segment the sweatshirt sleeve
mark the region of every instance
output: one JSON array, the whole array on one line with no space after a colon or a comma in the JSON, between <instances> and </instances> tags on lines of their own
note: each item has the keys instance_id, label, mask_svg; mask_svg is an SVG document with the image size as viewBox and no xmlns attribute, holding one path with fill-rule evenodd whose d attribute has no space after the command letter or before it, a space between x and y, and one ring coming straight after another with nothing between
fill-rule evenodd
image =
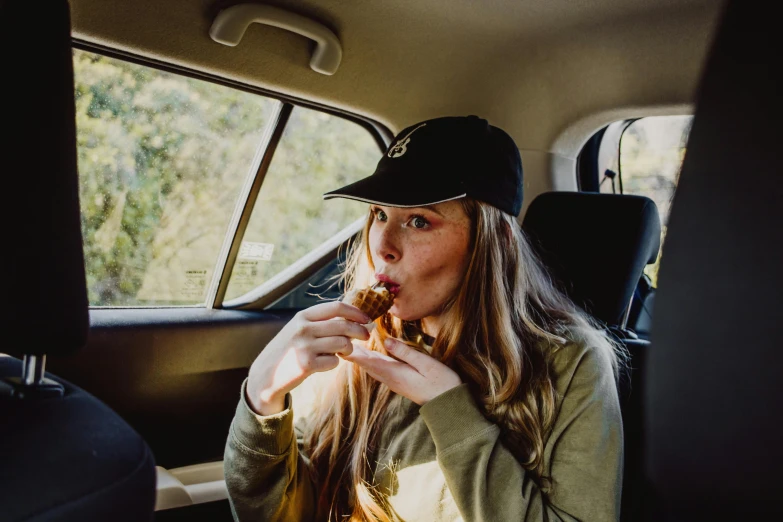
<instances>
[{"instance_id":1,"label":"sweatshirt sleeve","mask_svg":"<svg viewBox=\"0 0 783 522\"><path fill-rule=\"evenodd\" d=\"M314 519L316 506L315 491L308 470L309 462L301 451L303 434L300 429L295 429L291 395L286 396L285 403L286 409L278 414L267 416L258 415L246 404L246 380L242 386L241 397L230 428L224 455L224 470L233 517L237 521L309 521Z\"/></svg>"},{"instance_id":2,"label":"sweatshirt sleeve","mask_svg":"<svg viewBox=\"0 0 783 522\"><path fill-rule=\"evenodd\" d=\"M484 417L465 384L448 391L422 406L420 412L434 439L438 461L453 497L466 522L521 521L617 522L619 515L623 445L622 424L616 387L609 358L593 350L584 350L573 370L552 431L546 445L544 458L549 464L546 470L552 481L552 489L546 491L539 487L528 472L501 442L499 427Z\"/></svg>"}]
</instances>

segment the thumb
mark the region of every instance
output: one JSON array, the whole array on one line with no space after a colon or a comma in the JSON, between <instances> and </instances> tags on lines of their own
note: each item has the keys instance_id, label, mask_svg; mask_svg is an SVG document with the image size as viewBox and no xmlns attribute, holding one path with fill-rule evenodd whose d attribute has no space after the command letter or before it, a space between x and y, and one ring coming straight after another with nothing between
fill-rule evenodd
<instances>
[{"instance_id":1,"label":"thumb","mask_svg":"<svg viewBox=\"0 0 783 522\"><path fill-rule=\"evenodd\" d=\"M352 353L348 355L338 354L341 358L346 360L352 362L356 363L363 362L369 359L369 351L365 348L357 343L354 343Z\"/></svg>"},{"instance_id":2,"label":"thumb","mask_svg":"<svg viewBox=\"0 0 783 522\"><path fill-rule=\"evenodd\" d=\"M365 367L369 366L375 363L379 360L382 360L390 362L395 362L394 359L383 354L366 348L362 346L358 343L354 343L354 349L350 355L343 355L338 353L337 355L346 360Z\"/></svg>"},{"instance_id":3,"label":"thumb","mask_svg":"<svg viewBox=\"0 0 783 522\"><path fill-rule=\"evenodd\" d=\"M429 356L413 348L405 343L392 338L388 338L384 341L384 345L388 352L400 360L405 362L419 371L419 373L424 373L420 370L426 369L433 359Z\"/></svg>"}]
</instances>

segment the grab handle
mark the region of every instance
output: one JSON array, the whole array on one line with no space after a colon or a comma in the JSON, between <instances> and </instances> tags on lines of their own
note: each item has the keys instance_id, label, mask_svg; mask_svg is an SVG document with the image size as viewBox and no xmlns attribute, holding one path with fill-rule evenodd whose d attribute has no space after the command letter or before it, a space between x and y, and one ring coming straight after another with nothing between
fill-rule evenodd
<instances>
[{"instance_id":1,"label":"grab handle","mask_svg":"<svg viewBox=\"0 0 783 522\"><path fill-rule=\"evenodd\" d=\"M336 35L329 29L320 23L300 15L273 6L254 4L240 4L221 10L210 28L210 37L216 42L233 47L238 45L248 27L253 23L260 23L288 30L314 40L317 44L310 61L310 66L314 71L327 75L333 75L337 70L340 64L342 56L341 45Z\"/></svg>"}]
</instances>

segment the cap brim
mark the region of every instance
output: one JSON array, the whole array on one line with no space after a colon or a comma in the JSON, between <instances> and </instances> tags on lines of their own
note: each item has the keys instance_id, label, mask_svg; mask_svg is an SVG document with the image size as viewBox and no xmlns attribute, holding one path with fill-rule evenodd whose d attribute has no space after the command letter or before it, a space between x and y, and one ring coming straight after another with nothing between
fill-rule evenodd
<instances>
[{"instance_id":1,"label":"cap brim","mask_svg":"<svg viewBox=\"0 0 783 522\"><path fill-rule=\"evenodd\" d=\"M418 182L411 179L401 179L403 176L392 176L378 173L323 195L323 199L343 198L391 207L417 207L436 204L461 198L467 195L462 186L451 187L423 184L420 177Z\"/></svg>"}]
</instances>

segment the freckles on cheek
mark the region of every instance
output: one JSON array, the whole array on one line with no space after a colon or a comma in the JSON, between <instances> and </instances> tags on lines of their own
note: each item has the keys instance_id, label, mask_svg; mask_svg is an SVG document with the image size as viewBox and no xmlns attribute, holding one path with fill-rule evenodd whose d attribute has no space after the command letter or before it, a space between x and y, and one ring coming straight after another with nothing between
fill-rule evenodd
<instances>
[{"instance_id":1,"label":"freckles on cheek","mask_svg":"<svg viewBox=\"0 0 783 522\"><path fill-rule=\"evenodd\" d=\"M415 261L423 278L437 278L445 275L460 276L464 259L467 254L467 238L459 234L445 234L433 237L428 243L416 252Z\"/></svg>"}]
</instances>

